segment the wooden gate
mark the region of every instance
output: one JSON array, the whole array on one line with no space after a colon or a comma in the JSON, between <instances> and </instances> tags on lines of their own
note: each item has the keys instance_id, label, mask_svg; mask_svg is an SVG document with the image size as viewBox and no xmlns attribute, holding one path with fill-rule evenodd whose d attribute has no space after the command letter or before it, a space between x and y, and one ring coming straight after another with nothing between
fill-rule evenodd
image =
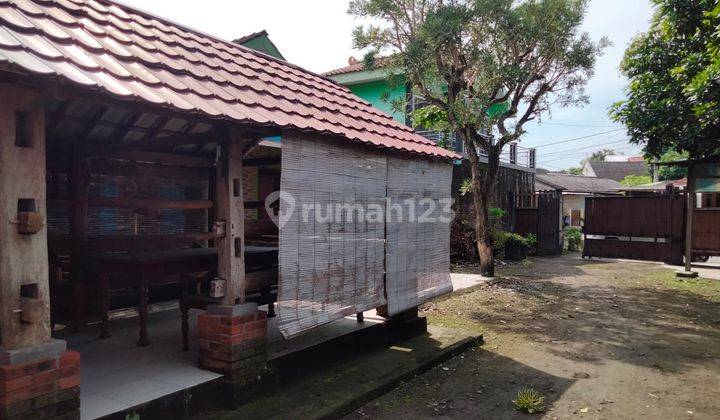
<instances>
[{"instance_id":1,"label":"wooden gate","mask_svg":"<svg viewBox=\"0 0 720 420\"><path fill-rule=\"evenodd\" d=\"M561 229L562 229L561 217L562 209L562 195L560 191L541 192L538 196L538 221L537 228L538 246L537 255L552 255L561 253L562 249Z\"/></svg>"},{"instance_id":2,"label":"wooden gate","mask_svg":"<svg viewBox=\"0 0 720 420\"><path fill-rule=\"evenodd\" d=\"M561 221L562 195L560 191L545 191L534 195L530 198L524 196L516 198L516 202L524 206L520 206L514 209L514 232L523 235L533 234L537 236L538 240L538 247L537 251L538 255L550 255L559 254L562 250L562 245L560 233L561 229Z\"/></svg>"},{"instance_id":3,"label":"wooden gate","mask_svg":"<svg viewBox=\"0 0 720 420\"><path fill-rule=\"evenodd\" d=\"M661 195L618 197L587 197L585 203L585 216L583 257L594 257L621 258L644 260L661 261L677 264L682 264L685 210L685 196L674 192Z\"/></svg>"},{"instance_id":4,"label":"wooden gate","mask_svg":"<svg viewBox=\"0 0 720 420\"><path fill-rule=\"evenodd\" d=\"M720 256L720 207L714 207L712 208L698 208L694 210L693 215L692 244L692 250L693 254L704 255L711 255Z\"/></svg>"}]
</instances>

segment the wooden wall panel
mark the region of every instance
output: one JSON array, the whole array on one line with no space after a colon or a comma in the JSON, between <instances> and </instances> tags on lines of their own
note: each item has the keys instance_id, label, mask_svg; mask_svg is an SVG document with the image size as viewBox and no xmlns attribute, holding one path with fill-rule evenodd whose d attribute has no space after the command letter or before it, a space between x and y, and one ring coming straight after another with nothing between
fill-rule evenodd
<instances>
[{"instance_id":1,"label":"wooden wall panel","mask_svg":"<svg viewBox=\"0 0 720 420\"><path fill-rule=\"evenodd\" d=\"M450 200L452 173L452 165L442 162L389 156L388 161L388 181L387 194L391 205L398 204L406 213L401 221L390 213L387 225L386 268L386 289L389 315L393 315L414 307L436 296L452 291L449 270L449 259L450 221L444 222L438 219L450 215L445 212L439 200ZM425 214L436 221L424 220L420 217ZM434 211L426 213L430 208L432 200L435 204Z\"/></svg>"},{"instance_id":2,"label":"wooden wall panel","mask_svg":"<svg viewBox=\"0 0 720 420\"><path fill-rule=\"evenodd\" d=\"M354 212L341 211L340 218L334 210L339 206L358 205L367 210L370 206L385 206L387 159L382 151L346 141L336 142L314 136L283 132L281 191L292 198L280 200L280 275L277 308L280 330L286 338L293 337L322 324L386 304L383 296L384 242L385 230L383 220L370 221Z\"/></svg>"}]
</instances>

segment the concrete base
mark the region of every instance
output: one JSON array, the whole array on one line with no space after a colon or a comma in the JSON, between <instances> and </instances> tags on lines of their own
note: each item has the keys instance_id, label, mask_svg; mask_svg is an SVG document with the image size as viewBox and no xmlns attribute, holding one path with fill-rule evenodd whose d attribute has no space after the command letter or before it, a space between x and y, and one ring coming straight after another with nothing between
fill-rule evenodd
<instances>
[{"instance_id":1,"label":"concrete base","mask_svg":"<svg viewBox=\"0 0 720 420\"><path fill-rule=\"evenodd\" d=\"M10 350L0 349L0 365L14 365L27 363L38 360L59 357L67 350L66 342L63 340L51 339L49 342Z\"/></svg>"},{"instance_id":2,"label":"concrete base","mask_svg":"<svg viewBox=\"0 0 720 420\"><path fill-rule=\"evenodd\" d=\"M429 326L427 334L385 345L380 349L337 361L328 360L326 352L317 350L316 363L305 365L303 374L290 377L281 371L281 382L278 392L261 398L243 406L236 410L214 413L213 418L229 419L242 418L302 418L306 419L339 418L397 386L401 382L423 372L471 347L482 343L482 338L463 331Z\"/></svg>"},{"instance_id":3,"label":"concrete base","mask_svg":"<svg viewBox=\"0 0 720 420\"><path fill-rule=\"evenodd\" d=\"M698 272L690 271L680 271L676 273L676 276L680 278L696 278L699 276Z\"/></svg>"}]
</instances>

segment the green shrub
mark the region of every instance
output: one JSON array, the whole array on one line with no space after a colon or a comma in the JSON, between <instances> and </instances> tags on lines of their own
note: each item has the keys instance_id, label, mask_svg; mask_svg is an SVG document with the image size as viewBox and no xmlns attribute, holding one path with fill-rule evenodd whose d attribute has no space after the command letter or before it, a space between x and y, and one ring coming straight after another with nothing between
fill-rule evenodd
<instances>
[{"instance_id":1,"label":"green shrub","mask_svg":"<svg viewBox=\"0 0 720 420\"><path fill-rule=\"evenodd\" d=\"M545 411L545 405L544 403L545 397L541 394L532 388L526 388L518 392L516 399L512 402L515 404L515 410L524 411L531 414Z\"/></svg>"},{"instance_id":2,"label":"green shrub","mask_svg":"<svg viewBox=\"0 0 720 420\"><path fill-rule=\"evenodd\" d=\"M536 234L530 233L525 237L528 247L532 249L536 249L538 244L538 239Z\"/></svg>"},{"instance_id":3,"label":"green shrub","mask_svg":"<svg viewBox=\"0 0 720 420\"><path fill-rule=\"evenodd\" d=\"M508 213L504 210L499 208L490 208L488 212L490 218L495 220L500 219L506 216L507 214Z\"/></svg>"},{"instance_id":4,"label":"green shrub","mask_svg":"<svg viewBox=\"0 0 720 420\"><path fill-rule=\"evenodd\" d=\"M569 251L575 251L579 250L582 244L582 233L579 227L570 227L566 228L564 232L564 236L567 242Z\"/></svg>"},{"instance_id":5,"label":"green shrub","mask_svg":"<svg viewBox=\"0 0 720 420\"><path fill-rule=\"evenodd\" d=\"M491 239L493 255L497 257L504 255L504 251L506 242L508 237L508 233L500 230L493 229L490 234L491 235Z\"/></svg>"},{"instance_id":6,"label":"green shrub","mask_svg":"<svg viewBox=\"0 0 720 420\"><path fill-rule=\"evenodd\" d=\"M517 245L522 246L529 246L527 238L526 238L519 234L515 233L506 233L506 237L505 244Z\"/></svg>"}]
</instances>

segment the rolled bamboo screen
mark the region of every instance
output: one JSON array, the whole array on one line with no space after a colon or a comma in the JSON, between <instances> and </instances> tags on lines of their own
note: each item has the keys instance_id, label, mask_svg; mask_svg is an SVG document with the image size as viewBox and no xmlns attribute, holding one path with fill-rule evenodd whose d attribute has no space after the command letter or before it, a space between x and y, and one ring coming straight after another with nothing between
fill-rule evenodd
<instances>
[{"instance_id":1,"label":"rolled bamboo screen","mask_svg":"<svg viewBox=\"0 0 720 420\"><path fill-rule=\"evenodd\" d=\"M281 190L284 196L280 204L280 274L277 310L281 334L288 338L345 316L375 308L385 303L383 277L385 225L383 220L369 221L365 215L343 210L357 205L366 210L373 205L385 207L387 160L381 151L348 142L340 143L304 136L283 136Z\"/></svg>"},{"instance_id":2,"label":"rolled bamboo screen","mask_svg":"<svg viewBox=\"0 0 720 420\"><path fill-rule=\"evenodd\" d=\"M452 165L440 162L391 156L388 160L388 182L387 193L390 205L397 205L406 212L402 220L392 216L386 226L386 289L389 315L393 315L416 306L436 296L452 291L449 270L450 259L449 254L450 224L448 219L451 215L447 210L451 193Z\"/></svg>"}]
</instances>

